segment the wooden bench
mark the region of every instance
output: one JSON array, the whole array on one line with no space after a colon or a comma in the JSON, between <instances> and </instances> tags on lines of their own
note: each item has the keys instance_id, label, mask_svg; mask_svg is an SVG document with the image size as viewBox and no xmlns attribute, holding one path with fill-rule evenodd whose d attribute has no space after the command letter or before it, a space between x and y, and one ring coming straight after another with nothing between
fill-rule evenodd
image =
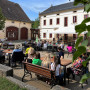
<instances>
[{"instance_id":1,"label":"wooden bench","mask_svg":"<svg viewBox=\"0 0 90 90\"><path fill-rule=\"evenodd\" d=\"M32 79L32 75L31 72L36 73L34 74L40 75L50 80L51 89L55 84L55 82L54 71L51 71L50 69L42 67L38 65L30 64L32 63L23 62L24 66L24 74L22 78L22 82L24 78L27 74L31 74L30 75Z\"/></svg>"}]
</instances>

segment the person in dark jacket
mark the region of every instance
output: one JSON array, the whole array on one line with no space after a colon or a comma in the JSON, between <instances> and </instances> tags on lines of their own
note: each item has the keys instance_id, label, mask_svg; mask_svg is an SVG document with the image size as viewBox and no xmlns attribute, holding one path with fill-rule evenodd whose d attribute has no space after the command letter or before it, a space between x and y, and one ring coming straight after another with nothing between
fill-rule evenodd
<instances>
[{"instance_id":1,"label":"person in dark jacket","mask_svg":"<svg viewBox=\"0 0 90 90\"><path fill-rule=\"evenodd\" d=\"M5 61L5 56L2 50L0 50L0 63L4 63Z\"/></svg>"}]
</instances>

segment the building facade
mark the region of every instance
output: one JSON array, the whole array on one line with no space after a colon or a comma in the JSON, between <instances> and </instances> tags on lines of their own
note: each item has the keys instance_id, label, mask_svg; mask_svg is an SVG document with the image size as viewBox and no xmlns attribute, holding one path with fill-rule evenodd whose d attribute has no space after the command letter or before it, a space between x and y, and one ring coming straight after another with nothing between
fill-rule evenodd
<instances>
[{"instance_id":1,"label":"building facade","mask_svg":"<svg viewBox=\"0 0 90 90\"><path fill-rule=\"evenodd\" d=\"M31 30L30 32L31 26L31 21L30 20L22 9L19 5L19 4L11 2L12 1L4 0L0 0L0 7L2 10L3 15L6 17L5 26L5 28L4 29L0 31L0 37L1 35L0 39L15 40L27 40L31 39Z\"/></svg>"},{"instance_id":2,"label":"building facade","mask_svg":"<svg viewBox=\"0 0 90 90\"><path fill-rule=\"evenodd\" d=\"M75 6L74 7L73 2L68 2L70 3L67 3L55 6L52 6L46 10L41 13L40 13L39 17L40 15L40 36L42 40L53 40L54 37L56 41L58 38L62 38L62 39L67 41L67 40L71 41L69 40L75 40L77 37L77 33L75 31L75 26L81 23L85 18L90 17L90 13L88 13L84 12L84 6L81 4L77 5L79 6ZM85 38L86 34L86 32L82 33L82 34Z\"/></svg>"}]
</instances>

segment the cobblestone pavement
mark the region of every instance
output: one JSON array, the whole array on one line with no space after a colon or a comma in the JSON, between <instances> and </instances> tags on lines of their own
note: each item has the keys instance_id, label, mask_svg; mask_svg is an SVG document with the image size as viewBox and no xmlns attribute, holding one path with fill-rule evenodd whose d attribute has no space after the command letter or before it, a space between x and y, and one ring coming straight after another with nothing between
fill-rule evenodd
<instances>
[{"instance_id":1,"label":"cobblestone pavement","mask_svg":"<svg viewBox=\"0 0 90 90\"><path fill-rule=\"evenodd\" d=\"M36 74L33 74L33 78L31 80L30 76L25 77L24 82L36 87L40 89L41 90L50 90L50 86L47 84L46 83L46 82L39 80L38 81L35 75ZM83 86L85 87L82 89L79 83L80 77L76 77L75 80L71 80L70 78L70 83L69 84L67 83L65 87L66 87L72 90L90 90L90 79L88 80L88 84L84 84ZM14 77L20 80L21 80L22 77L24 73L24 69L20 67L16 67L15 69L14 67ZM68 57L68 58L67 57L67 55L66 53L64 58L66 59L70 59L72 59L72 55L70 54ZM40 53L42 58L46 53L47 53L49 52L43 51L41 52ZM49 53L51 54L50 51ZM89 67L90 68L90 64ZM68 67L69 67L69 66L68 65ZM90 69L89 69L89 70L90 70Z\"/></svg>"}]
</instances>

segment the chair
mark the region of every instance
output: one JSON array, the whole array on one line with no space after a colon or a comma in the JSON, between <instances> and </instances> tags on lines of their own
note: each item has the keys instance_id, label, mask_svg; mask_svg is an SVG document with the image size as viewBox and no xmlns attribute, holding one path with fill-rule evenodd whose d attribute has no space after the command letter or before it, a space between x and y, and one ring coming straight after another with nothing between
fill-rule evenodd
<instances>
[{"instance_id":1,"label":"chair","mask_svg":"<svg viewBox=\"0 0 90 90\"><path fill-rule=\"evenodd\" d=\"M52 46L47 46L48 51L52 51Z\"/></svg>"},{"instance_id":2,"label":"chair","mask_svg":"<svg viewBox=\"0 0 90 90\"><path fill-rule=\"evenodd\" d=\"M24 60L24 56L23 51L19 51L21 52L13 52L11 62L13 67L13 64L14 62L16 67L16 62L19 62L21 65L22 67L22 61Z\"/></svg>"},{"instance_id":3,"label":"chair","mask_svg":"<svg viewBox=\"0 0 90 90\"><path fill-rule=\"evenodd\" d=\"M8 47L8 45L7 44L3 44L3 49L7 49Z\"/></svg>"}]
</instances>

